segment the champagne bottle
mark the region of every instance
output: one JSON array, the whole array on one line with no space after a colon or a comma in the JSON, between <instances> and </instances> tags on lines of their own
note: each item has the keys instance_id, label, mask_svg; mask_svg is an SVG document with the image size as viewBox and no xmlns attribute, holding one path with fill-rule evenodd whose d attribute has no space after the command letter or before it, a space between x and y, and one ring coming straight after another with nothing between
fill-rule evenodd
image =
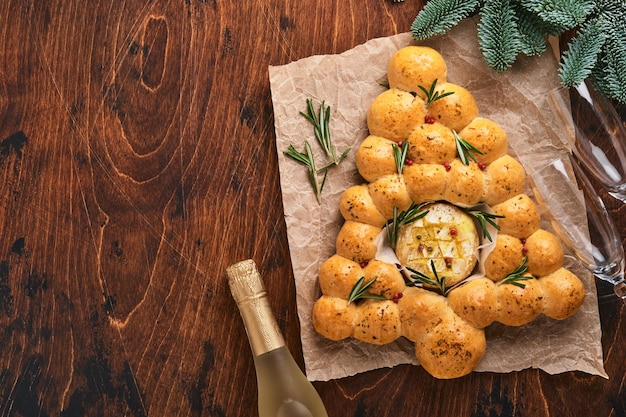
<instances>
[{"instance_id":1,"label":"champagne bottle","mask_svg":"<svg viewBox=\"0 0 626 417\"><path fill-rule=\"evenodd\" d=\"M262 279L253 260L245 260L232 265L227 268L229 286L240 312L252 350L257 378L259 417L327 417L327 413L318 393L299 367L287 347L281 332L272 313Z\"/></svg>"}]
</instances>

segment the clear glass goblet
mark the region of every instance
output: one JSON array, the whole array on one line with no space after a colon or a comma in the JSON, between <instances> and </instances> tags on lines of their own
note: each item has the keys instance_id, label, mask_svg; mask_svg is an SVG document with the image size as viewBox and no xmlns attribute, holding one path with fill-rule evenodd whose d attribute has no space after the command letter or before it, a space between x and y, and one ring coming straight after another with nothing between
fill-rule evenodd
<instances>
[{"instance_id":1,"label":"clear glass goblet","mask_svg":"<svg viewBox=\"0 0 626 417\"><path fill-rule=\"evenodd\" d=\"M588 79L576 88L559 87L549 92L549 105L562 123L566 138L574 153L590 174L602 184L612 196L626 203L626 130L620 117L612 103L597 88L593 80Z\"/></svg>"},{"instance_id":2,"label":"clear glass goblet","mask_svg":"<svg viewBox=\"0 0 626 417\"><path fill-rule=\"evenodd\" d=\"M600 197L595 190L593 185L582 169L577 159L570 153L566 153L530 174L531 187L541 211L550 222L565 246L574 254L578 261L582 264L598 278L613 284L615 294L626 302L626 284L624 280L624 250L612 219Z\"/></svg>"}]
</instances>

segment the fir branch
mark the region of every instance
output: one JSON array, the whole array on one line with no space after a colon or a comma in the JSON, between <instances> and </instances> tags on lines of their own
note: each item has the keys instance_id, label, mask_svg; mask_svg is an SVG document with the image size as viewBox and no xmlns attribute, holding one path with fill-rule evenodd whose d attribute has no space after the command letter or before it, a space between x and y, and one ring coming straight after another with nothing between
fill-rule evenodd
<instances>
[{"instance_id":1,"label":"fir branch","mask_svg":"<svg viewBox=\"0 0 626 417\"><path fill-rule=\"evenodd\" d=\"M503 72L511 66L522 49L521 35L517 26L517 18L511 3L512 0L486 0L484 5L480 13L481 18L478 27L479 42L483 55L489 66L498 72Z\"/></svg>"},{"instance_id":2,"label":"fir branch","mask_svg":"<svg viewBox=\"0 0 626 417\"><path fill-rule=\"evenodd\" d=\"M526 8L534 13L545 22L554 29L554 35L576 27L584 22L593 9L594 0L526 0L520 3Z\"/></svg>"},{"instance_id":3,"label":"fir branch","mask_svg":"<svg viewBox=\"0 0 626 417\"><path fill-rule=\"evenodd\" d=\"M606 40L604 32L601 25L590 23L581 28L576 37L569 42L567 50L562 54L562 61L559 70L559 76L563 85L570 87L574 87L579 85L590 75L598 60L598 55L602 48Z\"/></svg>"},{"instance_id":4,"label":"fir branch","mask_svg":"<svg viewBox=\"0 0 626 417\"><path fill-rule=\"evenodd\" d=\"M369 289L374 283L378 279L375 277L369 281L370 282L365 283L365 277L361 277L355 284L351 290L348 300L348 304L349 304L360 299L368 299L387 300L387 298L383 296L375 294L368 293Z\"/></svg>"},{"instance_id":5,"label":"fir branch","mask_svg":"<svg viewBox=\"0 0 626 417\"><path fill-rule=\"evenodd\" d=\"M476 153L482 155L483 152L459 136L456 131L452 130L455 140L458 154L460 159L464 165L469 165L469 159L475 162L477 161L476 156L473 154Z\"/></svg>"},{"instance_id":6,"label":"fir branch","mask_svg":"<svg viewBox=\"0 0 626 417\"><path fill-rule=\"evenodd\" d=\"M397 242L399 230L402 226L412 223L422 218L428 214L428 210L422 210L423 205L418 205L413 202L408 209L398 214L398 207L394 205L393 217L387 224L386 228L391 248L395 249Z\"/></svg>"},{"instance_id":7,"label":"fir branch","mask_svg":"<svg viewBox=\"0 0 626 417\"><path fill-rule=\"evenodd\" d=\"M573 39L564 52L558 74L563 86L573 86L591 75L596 80L600 91L608 97L626 105L626 48L624 24L626 20L626 2L622 0L474 0L466 2L461 0L429 0L410 27L413 38L420 40L444 33L461 20L476 12L480 15L478 31L479 45L487 64L496 71L503 72L513 64L519 54L534 55L543 52L547 47L545 36L558 36L567 30L575 30ZM601 28L601 36L594 37L588 29L596 25Z\"/></svg>"},{"instance_id":8,"label":"fir branch","mask_svg":"<svg viewBox=\"0 0 626 417\"><path fill-rule=\"evenodd\" d=\"M410 27L410 31L415 39L425 39L436 35L443 34L448 30L473 13L476 12L481 2L480 0L429 0L423 7Z\"/></svg>"},{"instance_id":9,"label":"fir branch","mask_svg":"<svg viewBox=\"0 0 626 417\"><path fill-rule=\"evenodd\" d=\"M601 53L602 57L596 65L592 73L597 82L598 87L603 94L622 103L626 103L626 31L620 30L618 24L612 24L608 30L608 36ZM626 19L626 11L623 11L623 16L615 17L616 21L625 22L621 19Z\"/></svg>"},{"instance_id":10,"label":"fir branch","mask_svg":"<svg viewBox=\"0 0 626 417\"><path fill-rule=\"evenodd\" d=\"M439 277L435 267L434 261L431 259L430 263L431 269L434 275L434 279L425 274L410 267L405 268L411 272L410 276L411 280L407 284L407 286L416 286L419 284L423 284L427 285L432 286L438 289L441 295L445 295L447 289L446 288L445 277Z\"/></svg>"},{"instance_id":11,"label":"fir branch","mask_svg":"<svg viewBox=\"0 0 626 417\"><path fill-rule=\"evenodd\" d=\"M521 50L522 53L528 56L540 55L542 53L547 49L547 44L545 35L547 28L543 21L523 7L517 1L513 5L515 12L518 18L518 29L520 34Z\"/></svg>"},{"instance_id":12,"label":"fir branch","mask_svg":"<svg viewBox=\"0 0 626 417\"><path fill-rule=\"evenodd\" d=\"M524 257L521 264L510 274L501 281L502 285L508 283L517 286L521 288L525 288L525 284L519 281L526 281L534 277L524 274L528 271L527 261L527 257Z\"/></svg>"}]
</instances>

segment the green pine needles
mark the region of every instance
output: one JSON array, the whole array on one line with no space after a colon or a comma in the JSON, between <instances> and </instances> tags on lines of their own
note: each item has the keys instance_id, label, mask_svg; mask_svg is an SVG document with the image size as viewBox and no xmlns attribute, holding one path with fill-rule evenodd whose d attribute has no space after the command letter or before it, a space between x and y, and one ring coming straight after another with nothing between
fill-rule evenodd
<instances>
[{"instance_id":1,"label":"green pine needles","mask_svg":"<svg viewBox=\"0 0 626 417\"><path fill-rule=\"evenodd\" d=\"M608 97L626 105L626 1L622 0L429 0L417 16L410 29L414 38L419 40L442 34L464 19L476 13L480 18L478 28L479 46L488 65L498 72L503 72L510 68L520 54L531 56L543 53L547 48L549 36L557 36L572 30L573 36L562 56L559 71L559 77L563 86L572 87L579 85L584 79L591 77L595 79L600 90Z\"/></svg>"}]
</instances>

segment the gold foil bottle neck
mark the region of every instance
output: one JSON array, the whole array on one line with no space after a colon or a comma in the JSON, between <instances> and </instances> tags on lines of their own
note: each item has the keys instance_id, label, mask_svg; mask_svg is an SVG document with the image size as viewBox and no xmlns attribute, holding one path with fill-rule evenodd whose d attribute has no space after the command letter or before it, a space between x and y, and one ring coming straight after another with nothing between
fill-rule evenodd
<instances>
[{"instance_id":1,"label":"gold foil bottle neck","mask_svg":"<svg viewBox=\"0 0 626 417\"><path fill-rule=\"evenodd\" d=\"M229 278L229 284L232 295L234 299L238 304L250 298L255 298L266 295L265 287L254 261L250 259L233 264L227 268L227 274Z\"/></svg>"},{"instance_id":2,"label":"gold foil bottle neck","mask_svg":"<svg viewBox=\"0 0 626 417\"><path fill-rule=\"evenodd\" d=\"M268 300L264 284L254 261L250 260L244 260L228 267L226 271L232 296L236 302L243 320L253 353L257 356L285 345L285 341L273 315Z\"/></svg>"}]
</instances>

